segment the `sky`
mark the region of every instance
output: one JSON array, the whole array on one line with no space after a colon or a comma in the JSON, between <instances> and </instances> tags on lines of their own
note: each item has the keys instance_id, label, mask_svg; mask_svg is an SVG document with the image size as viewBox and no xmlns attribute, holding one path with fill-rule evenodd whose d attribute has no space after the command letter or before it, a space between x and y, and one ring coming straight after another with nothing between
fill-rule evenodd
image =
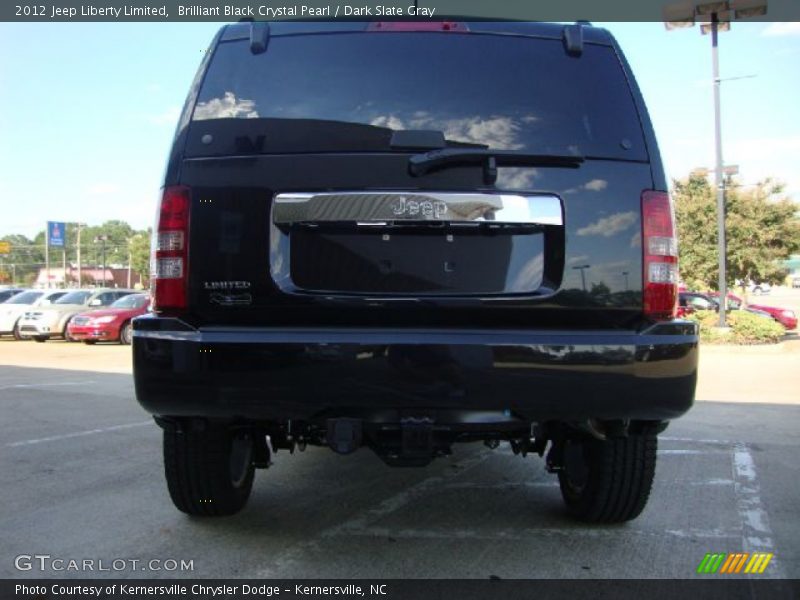
<instances>
[{"instance_id":1,"label":"sky","mask_svg":"<svg viewBox=\"0 0 800 600\"><path fill-rule=\"evenodd\" d=\"M32 238L49 221L80 221L93 225L112 219L123 219L139 230L151 226L164 166L179 112L202 56L220 23L1 23L0 28L0 236L19 232ZM731 31L720 34L723 152L726 165L739 165L739 181L749 185L769 176L785 183L787 194L800 203L800 23L733 23ZM701 35L699 27L668 31L659 23L603 23L619 40L642 90L653 121L668 177L683 178L695 167L714 167L713 95L710 36Z\"/></svg>"}]
</instances>

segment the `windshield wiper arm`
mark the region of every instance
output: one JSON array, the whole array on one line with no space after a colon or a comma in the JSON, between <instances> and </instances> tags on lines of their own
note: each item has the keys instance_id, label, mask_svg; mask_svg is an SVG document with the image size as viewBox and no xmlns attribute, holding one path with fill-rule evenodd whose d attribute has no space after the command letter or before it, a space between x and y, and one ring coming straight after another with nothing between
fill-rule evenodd
<instances>
[{"instance_id":1,"label":"windshield wiper arm","mask_svg":"<svg viewBox=\"0 0 800 600\"><path fill-rule=\"evenodd\" d=\"M409 173L413 176L421 176L435 170L460 165L484 165L484 183L489 184L494 184L497 177L497 166L547 166L565 168L578 168L584 161L584 157L577 155L532 154L510 151L481 149L446 148L414 155L409 158Z\"/></svg>"}]
</instances>

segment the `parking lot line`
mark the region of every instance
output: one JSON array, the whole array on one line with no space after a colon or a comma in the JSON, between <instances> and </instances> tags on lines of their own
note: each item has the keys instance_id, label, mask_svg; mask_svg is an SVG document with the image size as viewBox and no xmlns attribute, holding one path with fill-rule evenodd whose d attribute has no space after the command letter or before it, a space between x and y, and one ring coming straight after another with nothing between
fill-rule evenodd
<instances>
[{"instance_id":1,"label":"parking lot line","mask_svg":"<svg viewBox=\"0 0 800 600\"><path fill-rule=\"evenodd\" d=\"M19 441L6 444L4 446L10 448L31 445L48 442L57 441L103 433L128 429L153 424L151 419L146 421L117 425L109 427L83 431L60 435L28 440Z\"/></svg>"},{"instance_id":2,"label":"parking lot line","mask_svg":"<svg viewBox=\"0 0 800 600\"><path fill-rule=\"evenodd\" d=\"M748 446L743 443L735 443L733 447L732 461L734 480L734 490L737 501L737 506L742 525L742 550L746 552L763 552L776 553L772 530L770 528L768 515L761 500L760 491L760 486L757 479L755 462ZM785 576L778 560L774 558L770 565L771 574L779 578L784 578Z\"/></svg>"},{"instance_id":3,"label":"parking lot line","mask_svg":"<svg viewBox=\"0 0 800 600\"><path fill-rule=\"evenodd\" d=\"M619 532L615 527L606 529L583 527L579 529L566 527L556 528L540 527L491 530L456 529L451 528L399 529L371 526L363 528L346 530L346 535L360 537L387 537L409 539L439 539L443 540L462 539L474 539L488 541L529 541L538 537L555 537L574 536L585 538L619 537ZM667 537L714 539L735 539L739 532L713 529L703 530L677 530L655 531L626 528L625 534L660 538Z\"/></svg>"},{"instance_id":4,"label":"parking lot line","mask_svg":"<svg viewBox=\"0 0 800 600\"><path fill-rule=\"evenodd\" d=\"M437 489L486 489L490 488L507 489L558 485L550 481L481 483L454 481L454 477L483 462L495 453L482 452L457 463L460 469L428 478L380 502L374 507L325 529L312 538L287 549L276 558L270 567L261 570L259 576L267 576L283 570L302 560L306 553L321 550L325 541L342 537L447 540L522 541L542 537L576 536L582 538L617 537L619 532L613 528L590 528L538 527L519 529L486 530L467 528L396 528L377 525L379 521L409 504L417 498ZM761 501L755 466L751 452L745 444L720 440L705 440L689 438L667 438L666 441L689 442L689 447L659 450L659 454L678 458L710 454L731 454L732 478L711 478L685 482L692 486L731 486L739 516L740 527L718 527L678 529L626 529L626 534L645 538L710 540L728 544L741 543L741 550L747 552L776 552L775 546L766 511ZM770 576L785 577L780 566L776 561L770 564ZM691 444L707 444L715 447L702 449L692 448Z\"/></svg>"},{"instance_id":5,"label":"parking lot line","mask_svg":"<svg viewBox=\"0 0 800 600\"><path fill-rule=\"evenodd\" d=\"M661 436L658 437L659 442L664 441L689 442L696 443L708 444L723 445L728 446L735 443L729 440L709 439L703 439L683 437L667 436Z\"/></svg>"}]
</instances>

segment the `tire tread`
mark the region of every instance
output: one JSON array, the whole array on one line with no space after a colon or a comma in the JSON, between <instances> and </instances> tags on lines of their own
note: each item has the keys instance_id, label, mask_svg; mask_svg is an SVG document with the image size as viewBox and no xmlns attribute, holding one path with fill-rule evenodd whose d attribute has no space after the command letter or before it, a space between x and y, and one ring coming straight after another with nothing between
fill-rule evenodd
<instances>
[{"instance_id":1,"label":"tire tread","mask_svg":"<svg viewBox=\"0 0 800 600\"><path fill-rule=\"evenodd\" d=\"M251 491L253 479L253 472L252 468L241 488L236 488L231 484L229 469L230 443L230 434L227 430L209 429L200 432L187 429L183 431L164 429L163 445L165 476L170 496L177 509L190 515L203 516L220 516L234 514L242 509L246 503Z\"/></svg>"},{"instance_id":2,"label":"tire tread","mask_svg":"<svg viewBox=\"0 0 800 600\"><path fill-rule=\"evenodd\" d=\"M584 489L578 492L571 489L565 475L560 475L562 494L571 514L581 520L594 523L620 523L634 519L642 512L649 498L655 472L657 436L651 433L635 433L623 438L604 441L587 440L589 454L589 479Z\"/></svg>"}]
</instances>

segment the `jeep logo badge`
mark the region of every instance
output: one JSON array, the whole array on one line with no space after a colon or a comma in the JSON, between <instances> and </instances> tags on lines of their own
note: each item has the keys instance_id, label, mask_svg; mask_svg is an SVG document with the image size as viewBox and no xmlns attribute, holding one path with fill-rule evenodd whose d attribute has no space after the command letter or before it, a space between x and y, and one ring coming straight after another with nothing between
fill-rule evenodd
<instances>
[{"instance_id":1,"label":"jeep logo badge","mask_svg":"<svg viewBox=\"0 0 800 600\"><path fill-rule=\"evenodd\" d=\"M445 202L437 200L415 200L400 196L391 206L393 214L399 217L412 217L421 216L427 219L432 219L443 220L449 208Z\"/></svg>"}]
</instances>

